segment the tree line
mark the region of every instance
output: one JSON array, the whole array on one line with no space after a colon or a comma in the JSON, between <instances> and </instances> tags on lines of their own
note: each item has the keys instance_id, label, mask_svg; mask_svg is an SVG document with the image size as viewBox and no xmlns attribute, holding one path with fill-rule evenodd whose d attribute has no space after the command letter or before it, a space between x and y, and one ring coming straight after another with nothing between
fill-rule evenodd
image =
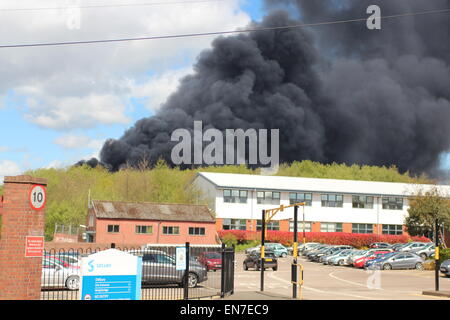
<instances>
[{"instance_id":1,"label":"tree line","mask_svg":"<svg viewBox=\"0 0 450 320\"><path fill-rule=\"evenodd\" d=\"M236 166L231 165L200 167L183 170L169 166L162 159L151 167L144 161L136 168L128 167L116 172L111 172L100 166L93 168L87 165L57 168L31 170L24 173L47 179L47 197L45 230L46 240L52 240L55 224L77 226L85 224L89 198L97 200L142 202L172 203L207 204L199 190L195 190L191 183L198 172L220 172L227 173L260 174L260 169L250 169L244 165ZM401 174L395 166L388 167L349 165L335 163L325 164L306 160L300 162L296 161L290 164L281 164L276 175L285 176L355 180L395 182L422 184L433 182L426 175L414 176L407 172ZM0 195L3 190L0 185Z\"/></svg>"}]
</instances>

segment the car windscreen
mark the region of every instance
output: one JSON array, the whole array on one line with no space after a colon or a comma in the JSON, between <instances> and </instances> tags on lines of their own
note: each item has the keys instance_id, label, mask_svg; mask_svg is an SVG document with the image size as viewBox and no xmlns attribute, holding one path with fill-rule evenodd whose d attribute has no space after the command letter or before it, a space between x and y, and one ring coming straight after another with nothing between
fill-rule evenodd
<instances>
[{"instance_id":1,"label":"car windscreen","mask_svg":"<svg viewBox=\"0 0 450 320\"><path fill-rule=\"evenodd\" d=\"M211 252L209 253L205 253L204 256L208 259L221 259L221 255L219 253L215 252Z\"/></svg>"}]
</instances>

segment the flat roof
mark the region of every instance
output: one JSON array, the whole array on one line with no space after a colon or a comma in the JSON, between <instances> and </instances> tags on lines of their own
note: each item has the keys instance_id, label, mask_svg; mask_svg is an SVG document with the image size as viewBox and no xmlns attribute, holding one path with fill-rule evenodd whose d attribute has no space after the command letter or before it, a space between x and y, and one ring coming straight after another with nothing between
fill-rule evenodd
<instances>
[{"instance_id":1,"label":"flat roof","mask_svg":"<svg viewBox=\"0 0 450 320\"><path fill-rule=\"evenodd\" d=\"M246 174L218 173L212 172L199 172L198 175L202 177L220 189L229 188L235 188L249 190L269 190L299 192L304 191L316 193L320 193L359 194L393 196L411 196L416 194L420 190L426 191L436 186L445 196L450 196L450 185L411 184L407 183L369 181L315 178L294 177L280 176L269 176Z\"/></svg>"}]
</instances>

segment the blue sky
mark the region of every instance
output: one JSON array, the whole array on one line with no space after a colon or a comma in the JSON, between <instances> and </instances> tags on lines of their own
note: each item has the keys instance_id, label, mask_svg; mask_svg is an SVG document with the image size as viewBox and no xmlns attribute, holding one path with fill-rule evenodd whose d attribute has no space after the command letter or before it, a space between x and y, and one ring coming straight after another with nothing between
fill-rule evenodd
<instances>
[{"instance_id":1,"label":"blue sky","mask_svg":"<svg viewBox=\"0 0 450 320\"><path fill-rule=\"evenodd\" d=\"M4 175L15 175L29 169L66 166L97 155L106 138L119 138L136 120L153 115L170 92L176 89L177 79L189 73L198 53L209 46L213 38L207 37L202 39L166 40L143 43L99 45L65 48L60 47L3 49L0 54L2 80L0 78L0 181ZM0 17L3 25L9 26L0 31L1 43L24 43L46 41L91 39L226 30L247 25L250 19L259 20L264 16L262 0L227 0L217 3L192 5L167 7L96 10L83 10L74 18L69 12L19 12ZM52 7L52 0L23 0L33 7ZM8 0L0 0L0 7L12 7ZM450 155L443 159L443 164L450 169ZM8 30L16 30L13 37Z\"/></svg>"}]
</instances>

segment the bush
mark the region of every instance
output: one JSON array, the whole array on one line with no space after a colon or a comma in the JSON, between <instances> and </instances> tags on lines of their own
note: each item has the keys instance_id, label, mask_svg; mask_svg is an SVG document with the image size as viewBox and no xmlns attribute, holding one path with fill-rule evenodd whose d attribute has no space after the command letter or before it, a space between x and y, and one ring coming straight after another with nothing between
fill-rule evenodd
<instances>
[{"instance_id":1,"label":"bush","mask_svg":"<svg viewBox=\"0 0 450 320\"><path fill-rule=\"evenodd\" d=\"M364 234L358 234L338 232L307 232L305 234L306 238L306 242L316 242L334 245L350 245L358 248L367 247L372 243L377 242L383 242L392 243L413 241L426 242L431 241L425 237L410 237L406 235L386 235ZM229 235L233 235L237 240L241 244L261 239L261 231L229 230L222 230L218 232L220 237L224 243L225 239ZM280 243L286 246L291 246L293 243L293 232L275 231L267 231L266 241ZM302 241L302 233L299 233L298 238L300 244Z\"/></svg>"},{"instance_id":2,"label":"bush","mask_svg":"<svg viewBox=\"0 0 450 320\"><path fill-rule=\"evenodd\" d=\"M439 262L441 263L446 260L450 259L450 248L446 248L448 249L440 249L439 256Z\"/></svg>"},{"instance_id":3,"label":"bush","mask_svg":"<svg viewBox=\"0 0 450 320\"><path fill-rule=\"evenodd\" d=\"M222 242L227 246L236 246L238 242L237 238L234 234L230 233L226 233L222 239Z\"/></svg>"}]
</instances>

